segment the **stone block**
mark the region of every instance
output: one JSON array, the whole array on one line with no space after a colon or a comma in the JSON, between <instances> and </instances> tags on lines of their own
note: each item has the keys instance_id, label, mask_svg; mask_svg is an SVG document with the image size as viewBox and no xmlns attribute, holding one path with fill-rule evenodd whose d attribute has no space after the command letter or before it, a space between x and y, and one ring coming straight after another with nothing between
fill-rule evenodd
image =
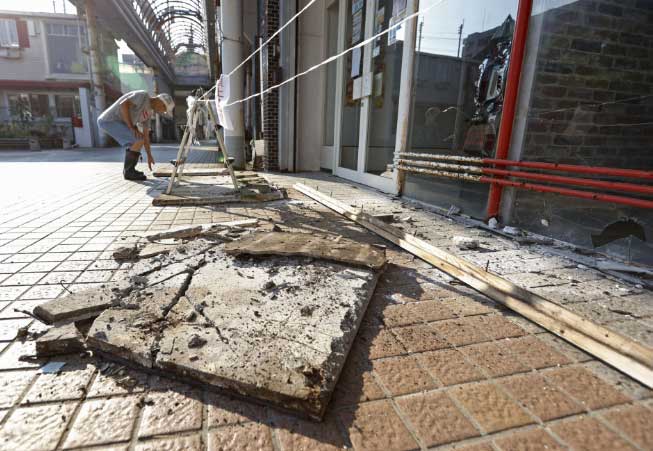
<instances>
[{"instance_id":1,"label":"stone block","mask_svg":"<svg viewBox=\"0 0 653 451\"><path fill-rule=\"evenodd\" d=\"M58 355L82 352L84 349L84 338L73 323L68 323L63 325L52 327L42 336L36 340L36 350L37 356L41 357Z\"/></svg>"},{"instance_id":2,"label":"stone block","mask_svg":"<svg viewBox=\"0 0 653 451\"><path fill-rule=\"evenodd\" d=\"M115 300L114 285L107 284L104 288L87 290L82 291L70 294L67 296L43 303L34 308L33 312L36 317L47 324L75 321L96 317L103 311L111 306Z\"/></svg>"}]
</instances>

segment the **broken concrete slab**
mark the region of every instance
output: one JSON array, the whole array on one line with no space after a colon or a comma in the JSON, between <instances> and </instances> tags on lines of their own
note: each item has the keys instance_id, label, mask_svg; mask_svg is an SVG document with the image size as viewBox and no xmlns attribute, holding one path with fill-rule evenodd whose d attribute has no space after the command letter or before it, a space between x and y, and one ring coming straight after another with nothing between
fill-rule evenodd
<instances>
[{"instance_id":1,"label":"broken concrete slab","mask_svg":"<svg viewBox=\"0 0 653 451\"><path fill-rule=\"evenodd\" d=\"M385 250L367 244L363 244L339 237L332 239L305 233L266 232L252 234L223 246L226 253L233 255L244 255L259 256L264 255L287 256L300 256L317 258L376 269L382 268L386 262Z\"/></svg>"},{"instance_id":2,"label":"broken concrete slab","mask_svg":"<svg viewBox=\"0 0 653 451\"><path fill-rule=\"evenodd\" d=\"M86 342L89 350L191 382L201 383L295 411L319 420L327 405L385 262L384 249L364 246L338 238L334 240L304 235L298 239L295 251L298 255L243 259L226 253L223 244L201 237L178 245L168 253L139 260L110 288L111 302L97 307L92 314L97 317L88 331ZM288 248L282 240L275 244L286 253ZM285 239L295 234L277 233Z\"/></svg>"},{"instance_id":3,"label":"broken concrete slab","mask_svg":"<svg viewBox=\"0 0 653 451\"><path fill-rule=\"evenodd\" d=\"M199 237L206 234L210 235L216 232L233 228L256 227L258 223L258 220L254 219L252 220L243 220L195 225L190 227L186 226L174 228L153 234L146 235L145 238L150 241L156 241L173 238L178 239Z\"/></svg>"},{"instance_id":4,"label":"broken concrete slab","mask_svg":"<svg viewBox=\"0 0 653 451\"><path fill-rule=\"evenodd\" d=\"M33 313L36 317L46 324L50 324L82 320L98 316L101 312L108 308L116 301L118 294L116 290L116 285L108 284L103 288L86 290L70 294L67 296L49 301L39 305L33 309Z\"/></svg>"},{"instance_id":5,"label":"broken concrete slab","mask_svg":"<svg viewBox=\"0 0 653 451\"><path fill-rule=\"evenodd\" d=\"M164 319L183 293L190 279L190 274L182 274L175 277L167 287L148 289L132 293L118 305L104 311L94 322L89 331L86 342L89 349L104 352L113 356L130 361L147 368L151 368L157 351L158 337L165 326Z\"/></svg>"},{"instance_id":6,"label":"broken concrete slab","mask_svg":"<svg viewBox=\"0 0 653 451\"><path fill-rule=\"evenodd\" d=\"M36 353L38 357L46 357L66 354L77 353L84 351L84 339L82 335L76 327L74 323L69 323L63 325L52 327L43 335L36 340Z\"/></svg>"},{"instance_id":7,"label":"broken concrete slab","mask_svg":"<svg viewBox=\"0 0 653 451\"><path fill-rule=\"evenodd\" d=\"M167 321L167 327L162 331L155 366L170 373L187 376L194 380L283 407L319 420L327 405L378 278L378 272L324 261L289 258L281 258L252 261L237 260L227 255L217 256L195 273L183 300L176 305ZM208 342L202 346L197 346L197 337Z\"/></svg>"},{"instance_id":8,"label":"broken concrete slab","mask_svg":"<svg viewBox=\"0 0 653 451\"><path fill-rule=\"evenodd\" d=\"M228 203L245 203L266 202L284 199L286 195L285 191L281 190L266 193L262 193L247 195L235 194L227 192L218 192L210 187L204 187L204 189L193 190L195 191L177 189L174 194L161 194L152 200L152 205L157 206L203 206L218 205Z\"/></svg>"}]
</instances>

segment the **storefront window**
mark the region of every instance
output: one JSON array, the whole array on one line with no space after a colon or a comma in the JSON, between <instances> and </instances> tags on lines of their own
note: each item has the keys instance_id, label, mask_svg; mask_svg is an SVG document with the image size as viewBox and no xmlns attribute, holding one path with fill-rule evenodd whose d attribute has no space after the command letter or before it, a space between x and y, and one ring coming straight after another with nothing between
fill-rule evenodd
<instances>
[{"instance_id":1,"label":"storefront window","mask_svg":"<svg viewBox=\"0 0 653 451\"><path fill-rule=\"evenodd\" d=\"M651 35L653 28L652 1L622 3L604 0L580 0L572 2L536 2L530 22L525 64L520 85L520 103L517 112L512 146L520 160L646 170L653 171L653 51ZM545 193L516 190L511 220L516 225L572 243L619 255L623 258L653 264L653 247L650 243L653 232L653 211L626 206ZM598 236L611 224L619 224L625 217L645 229L646 243L634 237L615 238L608 243L601 243L591 236ZM639 197L634 193L609 192L619 196ZM613 177L608 180L638 183L632 179L617 179ZM564 187L582 190L587 188L568 185ZM593 191L607 191L589 187Z\"/></svg>"},{"instance_id":2,"label":"storefront window","mask_svg":"<svg viewBox=\"0 0 653 451\"><path fill-rule=\"evenodd\" d=\"M86 56L81 50L87 46L86 28L80 25L76 25L57 23L46 23L48 57L51 73L68 74L84 74L88 73L88 61Z\"/></svg>"},{"instance_id":3,"label":"storefront window","mask_svg":"<svg viewBox=\"0 0 653 451\"><path fill-rule=\"evenodd\" d=\"M392 176L396 134L396 130L400 84L403 46L403 33L395 31L374 41L372 48L372 69L373 85L371 97L370 130L368 149L366 157L366 172L389 177ZM405 17L406 0L378 0L374 20L374 35Z\"/></svg>"},{"instance_id":4,"label":"storefront window","mask_svg":"<svg viewBox=\"0 0 653 451\"><path fill-rule=\"evenodd\" d=\"M49 100L47 94L34 94L20 93L16 94L8 94L9 108L11 116L22 121L28 121L45 117L50 113L49 108Z\"/></svg>"},{"instance_id":5,"label":"storefront window","mask_svg":"<svg viewBox=\"0 0 653 451\"><path fill-rule=\"evenodd\" d=\"M62 118L69 118L80 115L79 95L56 95L55 98L57 117Z\"/></svg>"},{"instance_id":6,"label":"storefront window","mask_svg":"<svg viewBox=\"0 0 653 451\"><path fill-rule=\"evenodd\" d=\"M474 0L448 1L426 13L418 23L414 74L415 78L410 121L410 151L414 153L484 157L493 156L501 115L518 0L491 0L480 3ZM448 208L451 204L460 207L464 213L479 217L484 215L488 189L486 185L407 172L405 195Z\"/></svg>"}]
</instances>

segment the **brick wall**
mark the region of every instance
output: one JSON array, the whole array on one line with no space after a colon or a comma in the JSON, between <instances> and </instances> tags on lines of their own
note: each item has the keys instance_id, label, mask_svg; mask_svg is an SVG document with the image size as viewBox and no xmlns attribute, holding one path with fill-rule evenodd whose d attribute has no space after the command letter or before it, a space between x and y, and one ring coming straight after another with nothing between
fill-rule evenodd
<instances>
[{"instance_id":1,"label":"brick wall","mask_svg":"<svg viewBox=\"0 0 653 451\"><path fill-rule=\"evenodd\" d=\"M267 171L279 171L279 96L278 89L264 95L263 104L263 114L264 118L263 133L263 137L265 144L264 149L263 168ZM263 57L265 58L267 54L267 76L264 80L263 90L270 86L278 83L280 45L279 38L277 35L268 45ZM280 27L279 0L264 0L265 9L261 29L265 41Z\"/></svg>"},{"instance_id":2,"label":"brick wall","mask_svg":"<svg viewBox=\"0 0 653 451\"><path fill-rule=\"evenodd\" d=\"M532 94L522 155L522 160L529 160L653 170L653 70L653 0L581 0L544 13L535 74L531 89ZM589 236L621 217L635 217L646 225L649 239L653 241L653 214L649 211L592 201L574 200L560 196L518 191L512 221L527 228L583 245L589 245ZM623 255L623 246L615 245L614 251ZM549 227L542 226L542 218L549 222ZM644 123L649 125L623 125Z\"/></svg>"}]
</instances>

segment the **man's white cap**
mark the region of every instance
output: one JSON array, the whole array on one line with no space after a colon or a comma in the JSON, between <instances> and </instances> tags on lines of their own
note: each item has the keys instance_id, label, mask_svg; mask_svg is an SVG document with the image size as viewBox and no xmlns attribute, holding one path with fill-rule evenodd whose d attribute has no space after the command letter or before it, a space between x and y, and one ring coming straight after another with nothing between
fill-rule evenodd
<instances>
[{"instance_id":1,"label":"man's white cap","mask_svg":"<svg viewBox=\"0 0 653 451\"><path fill-rule=\"evenodd\" d=\"M166 93L163 93L156 96L156 98L160 100L165 104L166 110L165 116L172 118L173 116L173 110L175 106L175 103L173 99L170 95Z\"/></svg>"}]
</instances>

